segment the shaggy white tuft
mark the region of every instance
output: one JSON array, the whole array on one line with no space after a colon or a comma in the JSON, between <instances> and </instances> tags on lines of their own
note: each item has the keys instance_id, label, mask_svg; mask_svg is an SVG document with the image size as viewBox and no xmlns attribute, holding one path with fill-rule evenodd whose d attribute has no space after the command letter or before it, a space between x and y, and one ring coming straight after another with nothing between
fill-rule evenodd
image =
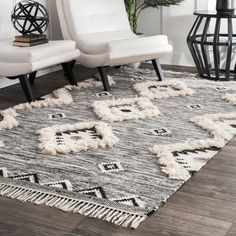
<instances>
[{"instance_id":1,"label":"shaggy white tuft","mask_svg":"<svg viewBox=\"0 0 236 236\"><path fill-rule=\"evenodd\" d=\"M191 96L195 93L192 89L188 88L184 82L181 82L176 80L172 80L170 81L165 81L161 82L153 81L144 82L135 84L133 87L139 94L140 96L145 97L151 99L160 99L173 97L182 96ZM154 88L149 88L152 87Z\"/></svg>"},{"instance_id":2,"label":"shaggy white tuft","mask_svg":"<svg viewBox=\"0 0 236 236\"><path fill-rule=\"evenodd\" d=\"M69 90L75 89L77 90L89 88L94 88L103 86L102 85L102 83L100 79L99 80L97 79L88 79L88 80L78 83L78 86L68 85L64 87L68 89ZM108 76L108 80L110 85L111 86L116 84L112 77L110 76Z\"/></svg>"},{"instance_id":3,"label":"shaggy white tuft","mask_svg":"<svg viewBox=\"0 0 236 236\"><path fill-rule=\"evenodd\" d=\"M90 148L94 149L103 148L107 146L111 147L116 144L120 140L113 134L111 126L102 122L85 122L81 123L60 125L56 125L51 127L44 128L38 131L40 143L39 148L43 154L48 154L55 155L58 153L66 154L69 153L77 153L83 150L87 150ZM66 145L57 145L56 134L59 133L68 132L77 130L94 128L95 127L97 131L102 137L102 139L82 139L77 141L67 142Z\"/></svg>"},{"instance_id":4,"label":"shaggy white tuft","mask_svg":"<svg viewBox=\"0 0 236 236\"><path fill-rule=\"evenodd\" d=\"M162 166L162 171L166 174L167 174L170 179L183 180L188 180L191 176L188 170L183 167L183 166L176 162L173 156L173 152L176 151L180 151L178 152L191 148L191 149L195 149L208 148L214 146L219 148L224 146L226 142L222 139L214 138L216 139L195 140L189 140L185 142L165 145L155 145L154 147L150 148L150 152L154 154L159 158L159 162Z\"/></svg>"},{"instance_id":5,"label":"shaggy white tuft","mask_svg":"<svg viewBox=\"0 0 236 236\"><path fill-rule=\"evenodd\" d=\"M134 119L144 119L148 117L156 117L160 115L161 114L158 108L151 103L151 101L146 98L145 98L139 97L141 98L121 99L113 100L99 101L95 101L93 104L94 111L102 120L110 122L119 121L129 120ZM129 112L123 112L122 109L129 110L131 111Z\"/></svg>"},{"instance_id":6,"label":"shaggy white tuft","mask_svg":"<svg viewBox=\"0 0 236 236\"><path fill-rule=\"evenodd\" d=\"M231 112L233 113L224 113L214 114L199 116L193 118L190 120L198 126L207 131L216 138L223 139L227 141L229 141L233 136L234 135L229 132L226 132L225 128L218 124L216 123L218 122L226 120L229 120L236 119L236 112Z\"/></svg>"},{"instance_id":7,"label":"shaggy white tuft","mask_svg":"<svg viewBox=\"0 0 236 236\"><path fill-rule=\"evenodd\" d=\"M28 103L20 104L14 107L14 108L19 110L22 109L43 108L41 107L60 107L64 105L68 105L72 103L73 103L73 99L71 95L66 88L63 88L56 90L50 95L43 97L46 99L37 101L30 103Z\"/></svg>"},{"instance_id":8,"label":"shaggy white tuft","mask_svg":"<svg viewBox=\"0 0 236 236\"><path fill-rule=\"evenodd\" d=\"M10 108L5 110L0 112L0 113L3 117L3 119L4 120L0 121L0 130L5 129L12 129L13 127L17 127L18 125L18 123L16 119L17 115L16 111L14 109Z\"/></svg>"},{"instance_id":9,"label":"shaggy white tuft","mask_svg":"<svg viewBox=\"0 0 236 236\"><path fill-rule=\"evenodd\" d=\"M236 105L236 94L232 94L228 93L224 96L223 95L223 99L232 104L232 105Z\"/></svg>"}]
</instances>

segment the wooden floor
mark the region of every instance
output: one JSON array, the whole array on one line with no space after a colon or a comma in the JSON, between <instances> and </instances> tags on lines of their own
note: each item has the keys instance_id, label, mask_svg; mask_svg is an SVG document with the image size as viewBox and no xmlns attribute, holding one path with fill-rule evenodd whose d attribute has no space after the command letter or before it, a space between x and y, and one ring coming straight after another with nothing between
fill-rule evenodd
<instances>
[{"instance_id":1,"label":"wooden floor","mask_svg":"<svg viewBox=\"0 0 236 236\"><path fill-rule=\"evenodd\" d=\"M236 236L236 136L227 146L177 192L171 198L168 202L149 218L136 230L125 229L102 221L74 214L66 213L56 209L42 206L36 206L5 198L0 198L0 236L132 236ZM67 83L64 79L61 72L56 72L41 78L37 80L34 86L34 92L38 96L47 94ZM0 90L0 109L4 109L8 107L25 101L18 84L11 87ZM94 70L87 70L83 68L77 68L76 73L82 79L86 78L94 74Z\"/></svg>"}]
</instances>

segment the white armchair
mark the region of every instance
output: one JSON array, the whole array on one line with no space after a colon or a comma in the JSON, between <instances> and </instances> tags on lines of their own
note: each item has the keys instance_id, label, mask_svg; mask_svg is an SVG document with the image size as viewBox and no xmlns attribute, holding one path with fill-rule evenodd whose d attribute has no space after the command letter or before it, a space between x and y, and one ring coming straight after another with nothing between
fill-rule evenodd
<instances>
[{"instance_id":1,"label":"white armchair","mask_svg":"<svg viewBox=\"0 0 236 236\"><path fill-rule=\"evenodd\" d=\"M32 92L31 87L31 83L33 83L35 79L37 71L57 65L61 64L64 70L65 75L69 81L71 85L77 85L75 77L71 68L76 59L79 57L80 53L76 46L74 41L66 41L62 40L58 41L49 41L49 43L44 44L31 47L17 47L12 45L13 38L8 40L4 40L0 41L0 76L4 76L12 80L19 79L26 98L28 102L36 101Z\"/></svg>"},{"instance_id":2,"label":"white armchair","mask_svg":"<svg viewBox=\"0 0 236 236\"><path fill-rule=\"evenodd\" d=\"M98 68L105 90L109 91L110 89L105 68L107 66L118 66L136 62L146 61L151 60L160 80L164 79L158 59L168 53L172 52L172 46L168 44L167 36L163 35L147 37L139 37L131 31L125 7L124 0L57 0L57 8L61 27L64 39L71 39L76 41L77 47L81 53L79 61L82 65L93 68Z\"/></svg>"}]
</instances>

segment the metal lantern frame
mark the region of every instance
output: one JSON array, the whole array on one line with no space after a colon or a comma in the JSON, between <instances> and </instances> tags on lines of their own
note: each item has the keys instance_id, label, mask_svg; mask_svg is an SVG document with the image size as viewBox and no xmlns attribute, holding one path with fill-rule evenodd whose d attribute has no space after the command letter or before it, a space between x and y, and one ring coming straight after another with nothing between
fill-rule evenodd
<instances>
[{"instance_id":1,"label":"metal lantern frame","mask_svg":"<svg viewBox=\"0 0 236 236\"><path fill-rule=\"evenodd\" d=\"M234 49L236 48L236 35L233 31L233 21L236 16L235 14L218 14L215 12L201 11L203 12L194 12L197 18L187 38L187 42L194 61L198 70L200 76L204 78L215 80L236 80L236 64L233 65L234 61L232 59L233 55L235 55ZM227 54L225 60L225 64L224 68L221 68L220 47L225 47ZM222 20L225 19L227 23L227 33L221 33ZM214 33L209 33L210 23L214 23ZM213 61L210 55L210 48L212 48L213 54ZM201 28L204 29L199 33ZM211 20L214 19L214 22Z\"/></svg>"}]
</instances>

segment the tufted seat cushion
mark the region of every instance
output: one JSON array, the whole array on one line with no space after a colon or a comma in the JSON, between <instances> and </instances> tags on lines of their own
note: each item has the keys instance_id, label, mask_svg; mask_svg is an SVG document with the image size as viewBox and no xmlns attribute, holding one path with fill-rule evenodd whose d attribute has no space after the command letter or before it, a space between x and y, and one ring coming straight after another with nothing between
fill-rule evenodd
<instances>
[{"instance_id":1,"label":"tufted seat cushion","mask_svg":"<svg viewBox=\"0 0 236 236\"><path fill-rule=\"evenodd\" d=\"M154 58L159 58L168 53L172 52L172 46L168 44L168 40L167 36L163 35L158 35L156 36L142 37L138 37L134 39L129 39L112 41L108 43L109 59L109 61L110 65L114 65L125 64L130 62L130 60L134 62L142 61L146 60L150 60Z\"/></svg>"},{"instance_id":2,"label":"tufted seat cushion","mask_svg":"<svg viewBox=\"0 0 236 236\"><path fill-rule=\"evenodd\" d=\"M160 58L168 53L172 52L172 46L168 43L168 39L166 35L161 35L145 37L139 37L131 32L130 38L126 37L127 38L118 40L119 39L107 40L109 38L101 37L99 41L89 39L89 36L83 45L80 40L76 43L80 45L81 55L79 59L80 63L89 67L95 67L101 65L113 66L127 64L131 62L138 62L148 60L155 58ZM96 48L96 53L92 54L95 50ZM89 45L86 49L86 44Z\"/></svg>"},{"instance_id":3,"label":"tufted seat cushion","mask_svg":"<svg viewBox=\"0 0 236 236\"><path fill-rule=\"evenodd\" d=\"M65 62L71 61L78 58L80 54L78 49L76 49L76 45L74 41L69 40L65 41L50 41L49 43L35 46L31 47L17 47L12 45L12 39L4 41L0 41L0 75L5 76L17 76L22 74L26 74L52 66Z\"/></svg>"},{"instance_id":4,"label":"tufted seat cushion","mask_svg":"<svg viewBox=\"0 0 236 236\"><path fill-rule=\"evenodd\" d=\"M76 41L77 41L77 46L82 52L87 54L92 55L107 53L109 50L109 42L114 41L118 41L126 39L134 39L138 37L130 31L107 31L105 32L100 32L87 34L83 34L78 37Z\"/></svg>"}]
</instances>

